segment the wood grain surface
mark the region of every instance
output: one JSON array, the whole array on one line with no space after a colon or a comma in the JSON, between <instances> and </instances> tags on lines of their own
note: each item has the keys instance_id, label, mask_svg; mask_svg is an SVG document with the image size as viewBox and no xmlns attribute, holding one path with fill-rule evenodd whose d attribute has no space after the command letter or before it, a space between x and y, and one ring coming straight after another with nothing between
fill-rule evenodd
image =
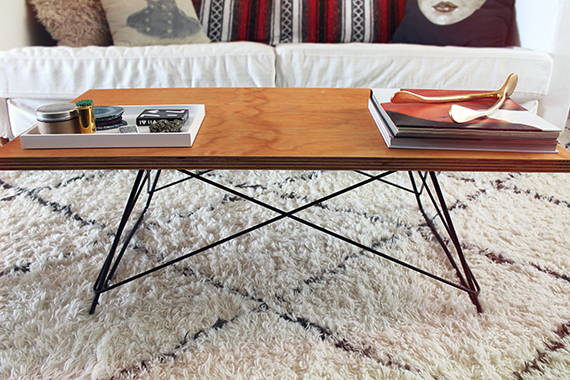
<instances>
[{"instance_id":1,"label":"wood grain surface","mask_svg":"<svg viewBox=\"0 0 570 380\"><path fill-rule=\"evenodd\" d=\"M93 99L95 105L188 104L205 104L206 116L193 146L184 148L22 149L19 137L0 148L0 170L143 169L242 169L397 170L563 172L570 172L570 152L559 146L557 154L452 151L393 149L387 148L367 108L369 89L253 88L178 88L165 89L90 90L76 99Z\"/></svg>"}]
</instances>

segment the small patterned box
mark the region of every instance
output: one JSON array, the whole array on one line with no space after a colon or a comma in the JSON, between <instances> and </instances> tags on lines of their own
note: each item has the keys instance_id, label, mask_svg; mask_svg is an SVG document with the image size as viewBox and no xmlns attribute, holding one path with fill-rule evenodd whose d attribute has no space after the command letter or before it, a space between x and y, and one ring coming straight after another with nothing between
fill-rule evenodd
<instances>
[{"instance_id":1,"label":"small patterned box","mask_svg":"<svg viewBox=\"0 0 570 380\"><path fill-rule=\"evenodd\" d=\"M175 120L180 120L184 123L188 118L189 114L188 109L145 109L136 119L136 126L148 126L153 124L160 120L166 120L170 121Z\"/></svg>"}]
</instances>

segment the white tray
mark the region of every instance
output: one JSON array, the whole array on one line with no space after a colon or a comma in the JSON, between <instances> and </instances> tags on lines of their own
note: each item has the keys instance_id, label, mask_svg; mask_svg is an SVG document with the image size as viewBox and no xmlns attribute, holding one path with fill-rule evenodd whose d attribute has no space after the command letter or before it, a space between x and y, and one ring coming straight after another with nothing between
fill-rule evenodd
<instances>
[{"instance_id":1,"label":"white tray","mask_svg":"<svg viewBox=\"0 0 570 380\"><path fill-rule=\"evenodd\" d=\"M204 104L194 105L179 105L156 105L122 106L124 110L123 119L127 121L128 125L135 125L135 119L144 110L150 108L162 109L185 108L189 109L189 116L182 128L182 132L164 133L150 133L148 127L138 127L139 133L119 133L118 128L114 129L98 131L94 134L40 134L36 124L20 136L22 148L27 149L50 149L73 148L123 148L146 147L191 147L194 141L205 116L205 108Z\"/></svg>"}]
</instances>

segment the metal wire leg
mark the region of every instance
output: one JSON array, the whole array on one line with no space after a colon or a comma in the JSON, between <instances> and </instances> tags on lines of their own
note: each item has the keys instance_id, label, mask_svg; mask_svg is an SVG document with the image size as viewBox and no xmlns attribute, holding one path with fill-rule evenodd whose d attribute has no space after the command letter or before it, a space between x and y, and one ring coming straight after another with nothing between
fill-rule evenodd
<instances>
[{"instance_id":1,"label":"metal wire leg","mask_svg":"<svg viewBox=\"0 0 570 380\"><path fill-rule=\"evenodd\" d=\"M440 244L456 272L461 283L479 313L483 311L478 298L480 292L480 288L466 260L458 237L450 215L440 186L437 178L437 174L433 172L425 173L418 172L421 182L421 187L418 189L413 173L409 172L410 179L416 198L419 208L432 232ZM457 264L443 237L440 234L433 221L436 217L440 219L455 249L456 256L460 259L461 269ZM432 218L428 216L422 203L421 196L424 191L428 196L436 211L436 216ZM428 174L435 193L435 197L429 187L427 180Z\"/></svg>"},{"instance_id":2,"label":"metal wire leg","mask_svg":"<svg viewBox=\"0 0 570 380\"><path fill-rule=\"evenodd\" d=\"M150 171L139 170L126 205L111 247L107 257L94 285L94 296L89 313L94 314L100 295L100 294L108 290L106 288L113 276L131 239L138 228L151 202L161 172L157 170L152 186L150 185L151 177ZM132 229L124 242L122 247L117 257L113 262L114 257L123 233L125 227L137 202L140 195L145 187L147 186L148 197L144 208Z\"/></svg>"},{"instance_id":3,"label":"metal wire leg","mask_svg":"<svg viewBox=\"0 0 570 380\"><path fill-rule=\"evenodd\" d=\"M413 189L408 189L383 179L394 172L385 172L379 175L372 175L362 172L358 172L370 178L343 189L290 211L284 211L203 177L206 172L198 173L193 173L186 170L178 170L189 177L157 188L160 171L156 174L152 185L150 171L140 170L133 186L112 246L94 287L95 296L92 303L90 314L94 313L100 294L150 274L224 243L285 218L291 219L346 242L400 265L468 293L478 312L482 311L478 298L479 287L465 259L435 173L430 172L429 177L435 190L435 197L427 183L428 173L419 173L421 180L421 185L418 189L413 173L409 172L411 182ZM145 271L112 284L110 282L131 239L139 226L155 192L191 178L194 178L238 196L272 211L279 215L227 237ZM425 219L457 273L461 283L455 283L354 241L325 228L298 217L296 214L313 206L365 185L373 181L381 181L404 190L414 193L419 207ZM462 268L457 265L455 260L445 241L438 232L433 222L428 216L422 203L421 196L424 191L428 195L440 218L454 246ZM145 185L148 185L148 195L145 207L126 239L117 257L115 256L124 228Z\"/></svg>"}]
</instances>

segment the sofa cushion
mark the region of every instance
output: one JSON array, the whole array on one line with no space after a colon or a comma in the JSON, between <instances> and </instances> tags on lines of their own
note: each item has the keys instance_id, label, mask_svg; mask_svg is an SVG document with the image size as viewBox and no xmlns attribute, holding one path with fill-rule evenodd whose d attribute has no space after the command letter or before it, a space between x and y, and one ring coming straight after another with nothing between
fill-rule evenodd
<instances>
[{"instance_id":1,"label":"sofa cushion","mask_svg":"<svg viewBox=\"0 0 570 380\"><path fill-rule=\"evenodd\" d=\"M203 43L211 42L203 31L191 0L101 0L113 38L114 45L125 46L136 46L182 44Z\"/></svg>"},{"instance_id":2,"label":"sofa cushion","mask_svg":"<svg viewBox=\"0 0 570 380\"><path fill-rule=\"evenodd\" d=\"M447 47L403 44L355 44L281 44L276 47L276 86L282 87L368 88L372 87L389 88L421 88L471 90L485 90L498 89L512 72L517 73L520 81L512 98L522 103L539 100L548 92L553 66L550 54L516 48L485 48Z\"/></svg>"},{"instance_id":3,"label":"sofa cushion","mask_svg":"<svg viewBox=\"0 0 570 380\"><path fill-rule=\"evenodd\" d=\"M275 86L274 49L266 45L250 42L230 42L224 43L135 47L121 47L117 46L72 48L68 47L33 47L19 48L0 52L0 97L11 98L42 98L76 96L90 89L105 88L142 88L189 87L271 87Z\"/></svg>"},{"instance_id":4,"label":"sofa cushion","mask_svg":"<svg viewBox=\"0 0 570 380\"><path fill-rule=\"evenodd\" d=\"M112 44L112 39L104 11L99 0L28 0L34 9L38 20L58 43L58 45L65 46L72 46L76 47L94 45L107 46Z\"/></svg>"},{"instance_id":5,"label":"sofa cushion","mask_svg":"<svg viewBox=\"0 0 570 380\"><path fill-rule=\"evenodd\" d=\"M409 0L406 7L405 15L392 40L393 43L406 43L436 45L443 46L447 45L479 47L504 47L512 19L515 0L454 0L450 2L443 2L439 0Z\"/></svg>"},{"instance_id":6,"label":"sofa cushion","mask_svg":"<svg viewBox=\"0 0 570 380\"><path fill-rule=\"evenodd\" d=\"M227 41L244 40L261 42L273 45L278 43L297 42L388 42L402 18L405 10L405 0L373 0L369 1L357 0L230 0L193 0L199 17L207 34L212 41Z\"/></svg>"}]
</instances>

